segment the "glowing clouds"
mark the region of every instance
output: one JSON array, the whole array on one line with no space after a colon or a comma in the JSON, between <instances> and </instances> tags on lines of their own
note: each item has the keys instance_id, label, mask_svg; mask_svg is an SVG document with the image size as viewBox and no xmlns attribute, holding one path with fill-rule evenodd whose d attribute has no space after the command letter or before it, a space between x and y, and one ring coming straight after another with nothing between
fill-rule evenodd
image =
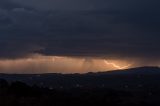
<instances>
[{"instance_id":1,"label":"glowing clouds","mask_svg":"<svg viewBox=\"0 0 160 106\"><path fill-rule=\"evenodd\" d=\"M0 60L0 73L63 73L80 72L81 70L81 66L83 62L83 59L77 58L78 59L73 58L65 57L49 56L35 55L34 56L26 58L9 60Z\"/></svg>"},{"instance_id":2,"label":"glowing clouds","mask_svg":"<svg viewBox=\"0 0 160 106\"><path fill-rule=\"evenodd\" d=\"M122 69L129 68L130 66L130 64L119 64L123 62L119 62L112 60L113 61L109 61L102 59L89 57L85 57L79 58L81 57L75 58L77 57L53 56L34 55L27 58L8 60L0 60L0 72L3 73L83 73L96 71L104 71L118 69Z\"/></svg>"}]
</instances>

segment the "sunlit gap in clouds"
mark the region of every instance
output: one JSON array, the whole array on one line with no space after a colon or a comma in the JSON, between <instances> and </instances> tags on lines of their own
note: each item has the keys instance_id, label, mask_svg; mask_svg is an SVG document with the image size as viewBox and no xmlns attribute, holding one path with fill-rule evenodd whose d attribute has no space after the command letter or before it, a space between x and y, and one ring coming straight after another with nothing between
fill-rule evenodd
<instances>
[{"instance_id":1,"label":"sunlit gap in clouds","mask_svg":"<svg viewBox=\"0 0 160 106\"><path fill-rule=\"evenodd\" d=\"M130 68L133 65L126 61L118 60L110 60L102 58L88 57L77 57L59 56L50 56L38 55L34 55L29 57L17 59L10 59L0 60L0 73L82 73L93 72L106 71L113 70Z\"/></svg>"}]
</instances>

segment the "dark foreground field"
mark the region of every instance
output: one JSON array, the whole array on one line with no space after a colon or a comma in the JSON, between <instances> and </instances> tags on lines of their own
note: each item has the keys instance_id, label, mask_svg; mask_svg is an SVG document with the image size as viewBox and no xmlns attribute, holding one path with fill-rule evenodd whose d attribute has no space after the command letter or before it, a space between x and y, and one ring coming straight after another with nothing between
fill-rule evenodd
<instances>
[{"instance_id":1,"label":"dark foreground field","mask_svg":"<svg viewBox=\"0 0 160 106\"><path fill-rule=\"evenodd\" d=\"M113 72L96 73L78 74L65 75L59 74L54 74L32 75L21 75L9 74L11 75L3 74L0 75L0 106L122 106L160 106L160 69L155 67L142 67L144 68L139 68Z\"/></svg>"},{"instance_id":2,"label":"dark foreground field","mask_svg":"<svg viewBox=\"0 0 160 106\"><path fill-rule=\"evenodd\" d=\"M160 102L160 91L148 91L146 90L139 92L120 91L111 89L103 88L82 88L62 89L58 89L60 90L46 88L35 86L37 85L32 86L32 87L25 84L26 83L18 82L14 82L10 84L9 84L4 80L0 80L0 106L87 106L85 105L92 106L142 106L151 106L149 105L159 106Z\"/></svg>"}]
</instances>

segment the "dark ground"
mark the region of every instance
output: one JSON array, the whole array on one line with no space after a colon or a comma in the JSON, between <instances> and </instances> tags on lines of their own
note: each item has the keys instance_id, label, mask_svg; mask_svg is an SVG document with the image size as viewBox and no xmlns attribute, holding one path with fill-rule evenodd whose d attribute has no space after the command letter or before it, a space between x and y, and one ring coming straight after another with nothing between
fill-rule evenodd
<instances>
[{"instance_id":1,"label":"dark ground","mask_svg":"<svg viewBox=\"0 0 160 106\"><path fill-rule=\"evenodd\" d=\"M0 82L0 106L88 106L122 106L151 106L151 105L155 106L159 106L160 102L160 90L154 91L149 91L145 90L137 92L133 91L120 91L111 89L103 88L80 88L80 87L69 89L52 89L41 87L35 86L37 85L29 86L24 83L20 82L14 82L10 84L9 85L7 81L1 79Z\"/></svg>"},{"instance_id":2,"label":"dark ground","mask_svg":"<svg viewBox=\"0 0 160 106\"><path fill-rule=\"evenodd\" d=\"M65 74L67 75L61 74L21 74L0 74L0 106L152 106L160 106L160 68L156 67L144 67L140 68L137 68L119 71L107 72L96 73L78 74Z\"/></svg>"}]
</instances>

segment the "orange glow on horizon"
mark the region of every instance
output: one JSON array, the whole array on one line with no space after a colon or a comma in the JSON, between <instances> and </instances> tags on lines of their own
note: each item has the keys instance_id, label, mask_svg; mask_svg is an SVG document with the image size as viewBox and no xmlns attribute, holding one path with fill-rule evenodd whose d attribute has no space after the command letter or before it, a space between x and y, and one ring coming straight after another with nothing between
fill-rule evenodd
<instances>
[{"instance_id":1,"label":"orange glow on horizon","mask_svg":"<svg viewBox=\"0 0 160 106\"><path fill-rule=\"evenodd\" d=\"M106 71L118 69L125 69L130 67L132 65L120 60L108 60L99 58L85 57L74 57L56 56L48 56L38 55L34 55L26 58L17 59L11 60L13 59L1 60L0 61L0 73L84 73L91 72Z\"/></svg>"}]
</instances>

